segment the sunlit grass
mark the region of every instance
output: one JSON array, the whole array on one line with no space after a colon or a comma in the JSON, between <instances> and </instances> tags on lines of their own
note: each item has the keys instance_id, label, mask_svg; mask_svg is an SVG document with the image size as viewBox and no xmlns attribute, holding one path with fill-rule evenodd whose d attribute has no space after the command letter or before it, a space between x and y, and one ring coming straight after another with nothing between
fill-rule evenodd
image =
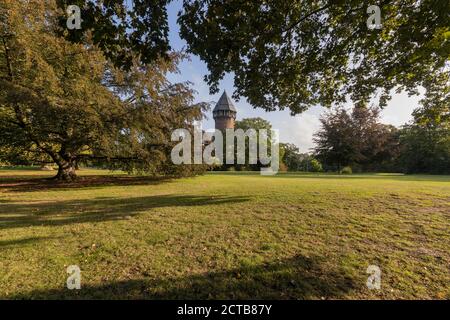
<instances>
[{"instance_id":1,"label":"sunlit grass","mask_svg":"<svg viewBox=\"0 0 450 320\"><path fill-rule=\"evenodd\" d=\"M50 176L55 172L0 170L0 297L7 298L278 298L284 299L401 298L450 298L450 176L363 175L283 174L272 177L264 177L254 173L211 173L204 176L167 181L149 180L120 180L102 185L99 180L92 184L51 186L47 183L28 185L26 179ZM79 265L82 271L82 289L75 292L65 288L67 265ZM374 263L382 269L382 286L380 291L371 291L366 286L366 268ZM124 177L122 173L94 170L83 170L79 172L87 182L99 175Z\"/></svg>"}]
</instances>

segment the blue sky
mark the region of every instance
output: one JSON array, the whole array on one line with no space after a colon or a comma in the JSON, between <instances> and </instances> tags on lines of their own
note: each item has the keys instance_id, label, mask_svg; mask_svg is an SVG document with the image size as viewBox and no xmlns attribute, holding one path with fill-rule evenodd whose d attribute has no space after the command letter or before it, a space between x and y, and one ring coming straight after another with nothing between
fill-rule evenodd
<instances>
[{"instance_id":1,"label":"blue sky","mask_svg":"<svg viewBox=\"0 0 450 320\"><path fill-rule=\"evenodd\" d=\"M288 111L265 112L263 109L255 109L249 105L244 97L241 97L240 101L235 101L235 105L238 109L237 120L252 117L261 117L271 122L274 129L280 130L280 141L293 143L297 145L302 152L308 152L314 145L312 139L313 133L319 129L319 116L327 110L320 106L316 106L297 116L290 116ZM185 61L180 64L180 73L175 75L170 75L169 79L174 82L189 81L193 83L193 88L198 92L196 96L197 101L217 102L224 89L231 96L235 89L233 83L233 75L227 74L220 84L220 92L215 95L210 95L208 85L203 81L203 77L207 72L206 64L200 60L197 56L191 56L190 61ZM382 112L382 122L398 126L402 125L410 120L412 111L417 108L420 97L409 97L406 93L398 94L392 93L392 99L388 105ZM182 0L176 0L171 3L168 10L170 31L170 39L171 45L174 50L181 50L187 45L179 36L179 28L177 24L177 13L180 9L182 5ZM214 122L212 118L212 114L209 114L207 119L203 121L202 125L204 129L214 128Z\"/></svg>"}]
</instances>

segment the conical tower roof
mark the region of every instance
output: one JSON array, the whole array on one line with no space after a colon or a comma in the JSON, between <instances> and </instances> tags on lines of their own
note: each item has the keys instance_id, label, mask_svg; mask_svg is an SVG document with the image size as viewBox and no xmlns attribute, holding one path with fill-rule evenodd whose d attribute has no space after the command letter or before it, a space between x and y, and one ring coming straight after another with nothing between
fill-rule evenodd
<instances>
[{"instance_id":1,"label":"conical tower roof","mask_svg":"<svg viewBox=\"0 0 450 320\"><path fill-rule=\"evenodd\" d=\"M215 112L221 110L230 110L236 112L238 112L237 111L232 101L227 94L225 90L222 95L216 105L212 112Z\"/></svg>"}]
</instances>

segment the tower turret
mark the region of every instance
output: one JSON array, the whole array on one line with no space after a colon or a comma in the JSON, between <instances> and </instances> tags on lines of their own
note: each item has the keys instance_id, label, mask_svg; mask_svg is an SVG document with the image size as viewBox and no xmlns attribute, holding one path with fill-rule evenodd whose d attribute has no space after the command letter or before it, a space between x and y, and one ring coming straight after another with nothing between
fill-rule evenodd
<instances>
[{"instance_id":1,"label":"tower turret","mask_svg":"<svg viewBox=\"0 0 450 320\"><path fill-rule=\"evenodd\" d=\"M219 130L234 129L237 111L231 99L230 99L227 94L225 90L213 110L213 117L215 121L215 128Z\"/></svg>"}]
</instances>

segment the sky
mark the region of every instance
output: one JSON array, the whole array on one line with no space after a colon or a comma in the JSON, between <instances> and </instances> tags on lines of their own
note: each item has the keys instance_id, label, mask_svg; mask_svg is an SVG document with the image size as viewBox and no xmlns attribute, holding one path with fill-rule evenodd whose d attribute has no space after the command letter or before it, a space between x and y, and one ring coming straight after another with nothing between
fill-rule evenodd
<instances>
[{"instance_id":1,"label":"sky","mask_svg":"<svg viewBox=\"0 0 450 320\"><path fill-rule=\"evenodd\" d=\"M329 110L320 106L315 106L301 114L296 116L291 116L288 111L281 111L267 112L261 109L254 109L246 100L244 96L238 101L234 101L237 111L237 120L253 117L260 117L269 121L272 125L273 129L279 129L280 142L292 143L298 146L301 152L309 152L314 147L313 138L313 134L320 129L319 119L321 114ZM196 102L216 102L225 89L230 97L235 90L233 76L228 73L221 82L219 87L221 91L214 95L209 95L209 87L203 80L204 75L208 73L206 64L196 56L191 56L189 61L184 61L179 65L180 73L169 75L169 80L173 82L178 82L191 81L193 88L197 91L196 98ZM411 114L413 110L419 106L420 96L409 97L406 93L397 94L393 93L392 98L388 104L381 113L381 121L387 124L391 124L398 127L408 122L412 119ZM169 35L171 47L175 50L182 50L186 48L186 42L179 37L179 27L176 21L178 12L181 8L182 4L181 0L172 1L168 8L170 32ZM211 111L202 123L203 130L214 128L214 122ZM350 104L345 107L350 108Z\"/></svg>"}]
</instances>

